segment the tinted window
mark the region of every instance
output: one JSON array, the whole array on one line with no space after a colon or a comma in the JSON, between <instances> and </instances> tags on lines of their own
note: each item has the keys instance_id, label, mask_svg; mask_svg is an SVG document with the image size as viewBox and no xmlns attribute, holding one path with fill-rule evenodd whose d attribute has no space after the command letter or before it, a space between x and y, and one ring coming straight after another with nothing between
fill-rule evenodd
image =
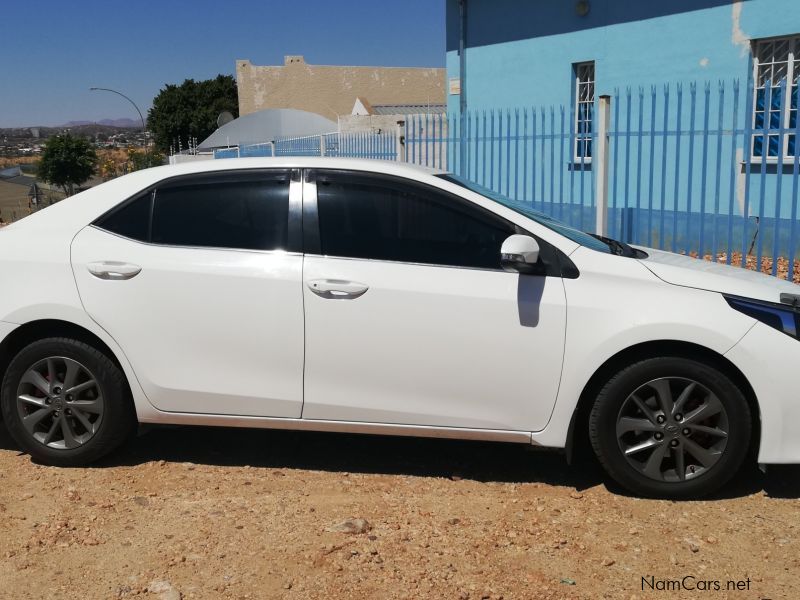
<instances>
[{"instance_id":1,"label":"tinted window","mask_svg":"<svg viewBox=\"0 0 800 600\"><path fill-rule=\"evenodd\" d=\"M199 182L183 181L156 189L154 205L151 242L170 245L263 250L286 249L288 234L289 176L276 177L271 176L246 179L229 177L223 180Z\"/></svg>"},{"instance_id":2,"label":"tinted window","mask_svg":"<svg viewBox=\"0 0 800 600\"><path fill-rule=\"evenodd\" d=\"M129 201L99 220L96 225L110 232L129 238L141 241L149 241L149 226L151 207L152 192L148 192Z\"/></svg>"},{"instance_id":3,"label":"tinted window","mask_svg":"<svg viewBox=\"0 0 800 600\"><path fill-rule=\"evenodd\" d=\"M532 205L515 200L484 187L460 176L448 173L436 176L448 181L454 183L479 194L525 216L583 246L606 253L611 251L608 245L589 234L574 228L556 219L534 209Z\"/></svg>"},{"instance_id":4,"label":"tinted window","mask_svg":"<svg viewBox=\"0 0 800 600\"><path fill-rule=\"evenodd\" d=\"M500 269L500 249L503 241L515 232L512 224L435 190L393 180L346 174L320 174L317 184L321 250L324 255L482 268Z\"/></svg>"}]
</instances>

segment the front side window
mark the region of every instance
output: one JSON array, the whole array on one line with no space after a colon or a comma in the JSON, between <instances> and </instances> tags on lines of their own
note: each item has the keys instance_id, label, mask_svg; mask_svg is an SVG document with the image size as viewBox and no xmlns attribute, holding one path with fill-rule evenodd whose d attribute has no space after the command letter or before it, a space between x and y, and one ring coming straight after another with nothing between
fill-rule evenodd
<instances>
[{"instance_id":1,"label":"front side window","mask_svg":"<svg viewBox=\"0 0 800 600\"><path fill-rule=\"evenodd\" d=\"M574 91L575 101L575 135L574 158L575 162L586 162L591 160L592 154L592 139L595 90L595 63L591 61L573 65L575 87Z\"/></svg>"},{"instance_id":2,"label":"front side window","mask_svg":"<svg viewBox=\"0 0 800 600\"><path fill-rule=\"evenodd\" d=\"M606 253L610 251L608 245L592 235L576 229L532 208L532 205L517 201L473 182L463 177L449 173L436 176L440 178L474 192L518 213L579 244L598 251Z\"/></svg>"},{"instance_id":3,"label":"front side window","mask_svg":"<svg viewBox=\"0 0 800 600\"><path fill-rule=\"evenodd\" d=\"M408 184L400 180L346 173L318 173L317 188L321 251L323 255L332 256L500 270L500 248L505 239L516 232L514 225L498 217L436 190Z\"/></svg>"},{"instance_id":4,"label":"front side window","mask_svg":"<svg viewBox=\"0 0 800 600\"><path fill-rule=\"evenodd\" d=\"M254 250L278 250L287 248L288 237L289 187L288 172L277 171L268 173L231 173L198 176L169 181L128 202L99 220L96 226L135 240L165 245Z\"/></svg>"},{"instance_id":5,"label":"front side window","mask_svg":"<svg viewBox=\"0 0 800 600\"><path fill-rule=\"evenodd\" d=\"M798 88L798 78L800 74L800 36L788 37L753 41L754 85L754 99L752 155L755 158L776 158L780 155L793 158L796 152L795 130L797 126ZM781 128L785 132L782 140L780 133Z\"/></svg>"}]
</instances>

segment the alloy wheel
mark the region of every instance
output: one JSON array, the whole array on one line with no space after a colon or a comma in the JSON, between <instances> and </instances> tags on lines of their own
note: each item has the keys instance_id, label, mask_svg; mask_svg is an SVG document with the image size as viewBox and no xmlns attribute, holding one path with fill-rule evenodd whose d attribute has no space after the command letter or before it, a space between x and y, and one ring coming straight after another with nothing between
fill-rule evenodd
<instances>
[{"instance_id":1,"label":"alloy wheel","mask_svg":"<svg viewBox=\"0 0 800 600\"><path fill-rule=\"evenodd\" d=\"M648 478L665 482L680 482L698 477L713 467L723 455L727 445L729 430L728 415L722 403L714 393L697 381L680 377L666 377L652 380L640 386L623 402L617 418L616 433L619 447L629 465Z\"/></svg>"},{"instance_id":2,"label":"alloy wheel","mask_svg":"<svg viewBox=\"0 0 800 600\"><path fill-rule=\"evenodd\" d=\"M24 373L17 390L17 408L23 427L30 436L43 445L56 449L72 449L82 446L96 434L101 424L104 410L104 400L97 379L91 371L76 360L57 355L40 360Z\"/></svg>"}]
</instances>

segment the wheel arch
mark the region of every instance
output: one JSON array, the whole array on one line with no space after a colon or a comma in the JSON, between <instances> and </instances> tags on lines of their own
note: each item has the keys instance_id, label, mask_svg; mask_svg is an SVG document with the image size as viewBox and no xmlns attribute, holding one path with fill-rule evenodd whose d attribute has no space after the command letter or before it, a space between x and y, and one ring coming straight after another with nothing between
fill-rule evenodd
<instances>
[{"instance_id":1,"label":"wheel arch","mask_svg":"<svg viewBox=\"0 0 800 600\"><path fill-rule=\"evenodd\" d=\"M57 319L41 319L25 323L16 328L0 342L0 382L2 382L9 365L18 352L31 343L41 339L56 337L66 337L73 338L93 346L98 350L102 352L119 367L129 388L130 384L125 373L125 369L114 351L99 336L82 326L71 322Z\"/></svg>"},{"instance_id":2,"label":"wheel arch","mask_svg":"<svg viewBox=\"0 0 800 600\"><path fill-rule=\"evenodd\" d=\"M624 349L607 359L593 374L584 386L570 420L565 447L568 461L572 462L585 456L589 449L588 427L589 415L595 399L603 386L613 375L634 362L649 358L668 356L691 358L711 365L718 369L731 379L743 393L750 408L752 423L751 455L756 452L760 444L761 420L758 400L754 390L747 379L738 367L724 356L704 346L689 342L672 340L659 340L640 343Z\"/></svg>"}]
</instances>

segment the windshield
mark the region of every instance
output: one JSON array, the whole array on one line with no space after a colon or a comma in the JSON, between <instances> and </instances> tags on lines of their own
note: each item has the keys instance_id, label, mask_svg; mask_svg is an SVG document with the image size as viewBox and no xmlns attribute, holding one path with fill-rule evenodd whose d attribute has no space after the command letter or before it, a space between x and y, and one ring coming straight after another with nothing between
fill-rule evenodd
<instances>
[{"instance_id":1,"label":"windshield","mask_svg":"<svg viewBox=\"0 0 800 600\"><path fill-rule=\"evenodd\" d=\"M477 193L531 219L544 226L581 245L604 253L617 253L612 244L570 226L541 212L535 210L528 204L516 201L457 175L449 174L436 175L441 178Z\"/></svg>"}]
</instances>

